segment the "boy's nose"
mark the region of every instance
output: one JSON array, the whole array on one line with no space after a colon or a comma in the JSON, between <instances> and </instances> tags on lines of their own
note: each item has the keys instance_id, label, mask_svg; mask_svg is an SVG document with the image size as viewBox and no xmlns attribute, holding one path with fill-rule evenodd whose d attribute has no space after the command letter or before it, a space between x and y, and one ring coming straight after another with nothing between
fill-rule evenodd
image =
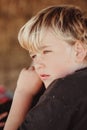
<instances>
[{"instance_id":1,"label":"boy's nose","mask_svg":"<svg viewBox=\"0 0 87 130\"><path fill-rule=\"evenodd\" d=\"M34 60L35 63L37 64L42 63L43 59L42 55L41 54L37 54Z\"/></svg>"},{"instance_id":2,"label":"boy's nose","mask_svg":"<svg viewBox=\"0 0 87 130\"><path fill-rule=\"evenodd\" d=\"M43 69L44 68L44 64L42 63L37 63L39 64L34 64L35 69L38 70Z\"/></svg>"},{"instance_id":3,"label":"boy's nose","mask_svg":"<svg viewBox=\"0 0 87 130\"><path fill-rule=\"evenodd\" d=\"M39 69L44 67L44 62L42 61L44 61L42 57L40 55L38 56L37 56L34 62L34 65L36 69Z\"/></svg>"}]
</instances>

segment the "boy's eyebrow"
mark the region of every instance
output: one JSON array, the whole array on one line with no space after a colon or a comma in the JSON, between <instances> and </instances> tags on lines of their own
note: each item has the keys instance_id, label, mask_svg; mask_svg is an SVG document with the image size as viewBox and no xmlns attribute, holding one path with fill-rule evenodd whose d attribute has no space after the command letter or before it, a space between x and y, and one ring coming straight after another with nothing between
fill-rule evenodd
<instances>
[{"instance_id":1,"label":"boy's eyebrow","mask_svg":"<svg viewBox=\"0 0 87 130\"><path fill-rule=\"evenodd\" d=\"M51 46L47 45L43 45L45 46L40 46L40 49L44 49Z\"/></svg>"}]
</instances>

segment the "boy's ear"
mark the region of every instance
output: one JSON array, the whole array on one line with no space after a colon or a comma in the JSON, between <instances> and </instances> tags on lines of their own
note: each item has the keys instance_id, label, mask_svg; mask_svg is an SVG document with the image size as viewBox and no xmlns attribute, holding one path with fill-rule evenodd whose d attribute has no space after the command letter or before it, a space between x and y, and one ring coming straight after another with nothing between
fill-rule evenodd
<instances>
[{"instance_id":1,"label":"boy's ear","mask_svg":"<svg viewBox=\"0 0 87 130\"><path fill-rule=\"evenodd\" d=\"M76 59L77 62L81 62L85 59L87 52L87 51L84 46L84 42L83 44L82 42L78 40L79 41L76 41L74 46L75 48L74 47L75 51L75 55Z\"/></svg>"}]
</instances>

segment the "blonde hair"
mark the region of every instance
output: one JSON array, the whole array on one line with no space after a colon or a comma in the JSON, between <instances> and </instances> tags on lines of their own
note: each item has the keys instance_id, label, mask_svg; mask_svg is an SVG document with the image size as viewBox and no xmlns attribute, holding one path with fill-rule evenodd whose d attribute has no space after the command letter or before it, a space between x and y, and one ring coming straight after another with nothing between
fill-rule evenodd
<instances>
[{"instance_id":1,"label":"blonde hair","mask_svg":"<svg viewBox=\"0 0 87 130\"><path fill-rule=\"evenodd\" d=\"M20 43L22 47L30 51L40 50L39 49L40 45L41 47L41 42L44 37L44 35L46 32L46 30L50 29L60 38L71 44L75 42L77 40L79 40L86 44L87 44L87 18L85 17L84 16L80 9L77 7L72 6L68 5L63 5L59 6L52 6L45 9L44 9L38 13L27 22L20 30L18 36L19 43Z\"/></svg>"}]
</instances>

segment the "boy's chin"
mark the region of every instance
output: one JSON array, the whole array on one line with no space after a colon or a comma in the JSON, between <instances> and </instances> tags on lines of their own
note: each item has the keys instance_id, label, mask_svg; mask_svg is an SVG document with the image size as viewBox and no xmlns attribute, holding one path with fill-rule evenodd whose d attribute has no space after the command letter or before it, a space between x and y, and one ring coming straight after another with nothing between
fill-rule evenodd
<instances>
[{"instance_id":1,"label":"boy's chin","mask_svg":"<svg viewBox=\"0 0 87 130\"><path fill-rule=\"evenodd\" d=\"M51 81L46 81L44 82L45 88L48 88L49 86L54 80L49 80Z\"/></svg>"}]
</instances>

